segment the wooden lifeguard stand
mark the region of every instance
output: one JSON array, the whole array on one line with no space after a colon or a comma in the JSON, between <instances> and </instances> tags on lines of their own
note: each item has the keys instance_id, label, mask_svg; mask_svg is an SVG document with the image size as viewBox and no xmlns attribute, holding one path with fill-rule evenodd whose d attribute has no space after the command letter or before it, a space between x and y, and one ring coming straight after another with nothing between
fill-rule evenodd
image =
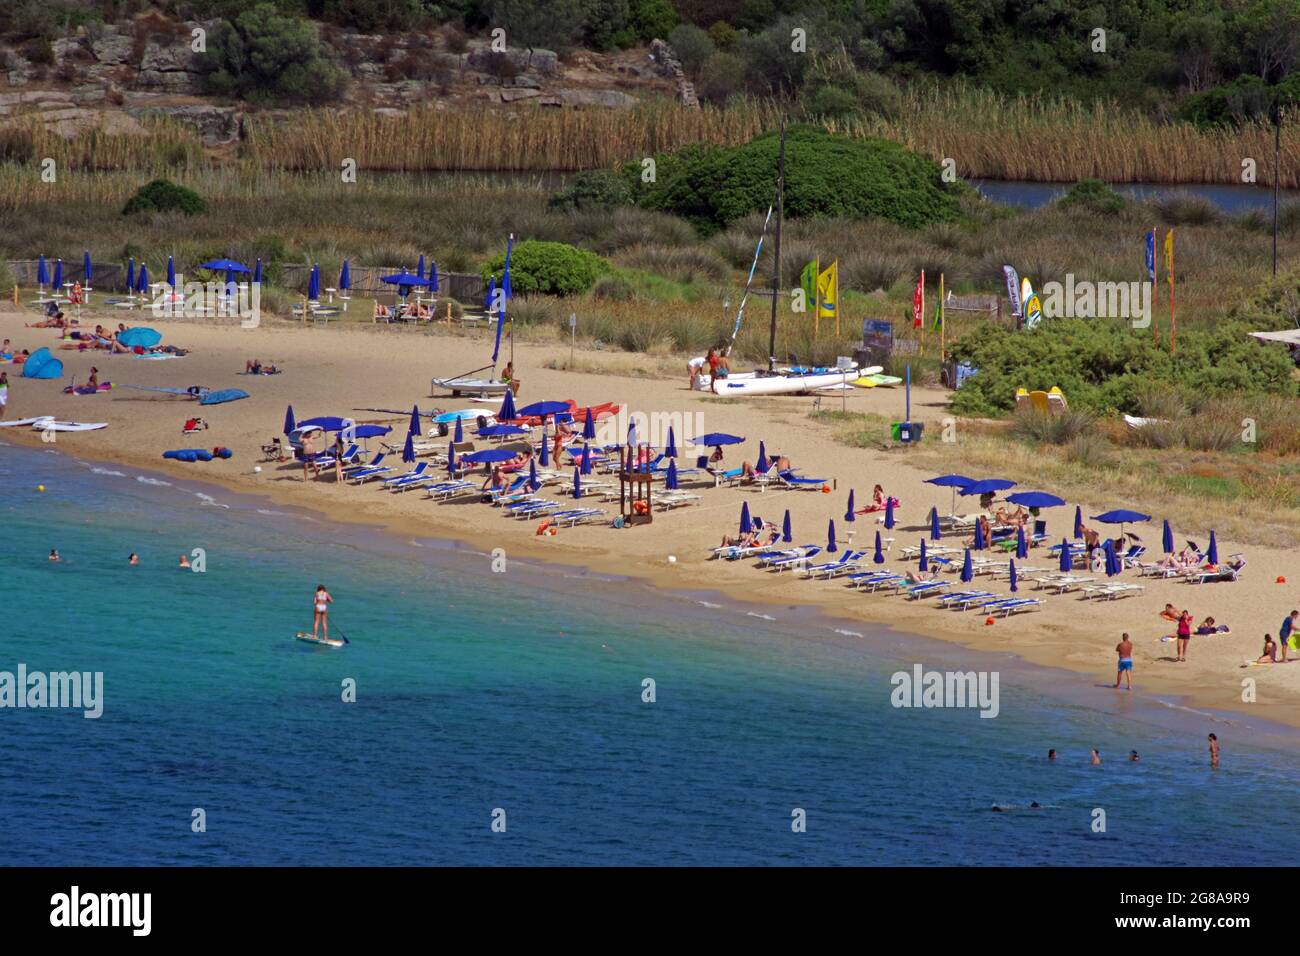
<instances>
[{"instance_id":1,"label":"wooden lifeguard stand","mask_svg":"<svg viewBox=\"0 0 1300 956\"><path fill-rule=\"evenodd\" d=\"M642 469L637 467L638 451L636 447L629 446L621 459L619 478L620 488L620 513L625 526L651 523L653 519L652 504L652 473L648 467ZM634 505L637 501L645 501L645 514L636 513Z\"/></svg>"}]
</instances>

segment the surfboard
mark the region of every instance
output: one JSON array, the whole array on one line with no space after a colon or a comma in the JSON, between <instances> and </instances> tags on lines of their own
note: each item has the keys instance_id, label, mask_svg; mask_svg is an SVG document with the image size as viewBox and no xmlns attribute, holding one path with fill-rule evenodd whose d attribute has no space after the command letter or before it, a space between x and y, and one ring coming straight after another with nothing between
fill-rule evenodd
<instances>
[{"instance_id":1,"label":"surfboard","mask_svg":"<svg viewBox=\"0 0 1300 956\"><path fill-rule=\"evenodd\" d=\"M297 640L303 641L309 643L324 645L332 647L341 647L348 643L344 640L334 639L325 639L313 636L312 634L304 632L297 632L295 636Z\"/></svg>"},{"instance_id":2,"label":"surfboard","mask_svg":"<svg viewBox=\"0 0 1300 956\"><path fill-rule=\"evenodd\" d=\"M38 422L53 421L53 416L38 416L9 421L0 421L0 427L15 427L33 425Z\"/></svg>"},{"instance_id":3,"label":"surfboard","mask_svg":"<svg viewBox=\"0 0 1300 956\"><path fill-rule=\"evenodd\" d=\"M64 432L77 432L97 430L107 428L107 423L86 423L52 420L54 419L41 419L32 423L32 428L41 431Z\"/></svg>"},{"instance_id":4,"label":"surfboard","mask_svg":"<svg viewBox=\"0 0 1300 956\"><path fill-rule=\"evenodd\" d=\"M856 380L853 384L863 387L872 387L877 386L892 387L903 383L903 378L881 374L868 374Z\"/></svg>"}]
</instances>

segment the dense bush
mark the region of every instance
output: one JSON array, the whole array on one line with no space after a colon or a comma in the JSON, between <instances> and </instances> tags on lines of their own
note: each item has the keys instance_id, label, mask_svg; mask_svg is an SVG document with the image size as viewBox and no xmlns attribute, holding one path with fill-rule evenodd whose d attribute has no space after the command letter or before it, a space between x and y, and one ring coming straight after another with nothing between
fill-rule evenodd
<instances>
[{"instance_id":1,"label":"dense bush","mask_svg":"<svg viewBox=\"0 0 1300 956\"><path fill-rule=\"evenodd\" d=\"M156 179L143 186L128 200L122 211L124 216L147 212L169 212L174 211L189 215L199 214L206 211L206 206L202 198L195 192L165 179Z\"/></svg>"},{"instance_id":2,"label":"dense bush","mask_svg":"<svg viewBox=\"0 0 1300 956\"><path fill-rule=\"evenodd\" d=\"M1103 214L1113 214L1122 211L1127 204L1127 199L1102 181L1095 179L1087 179L1077 183L1063 196L1057 201L1062 208L1081 207L1093 212Z\"/></svg>"},{"instance_id":3,"label":"dense bush","mask_svg":"<svg viewBox=\"0 0 1300 956\"><path fill-rule=\"evenodd\" d=\"M209 41L209 54L198 59L205 87L211 93L254 100L293 102L332 100L342 89L343 75L329 59L312 26L304 21L282 14L272 4L260 4L238 16L233 22L224 21L218 25Z\"/></svg>"},{"instance_id":4,"label":"dense bush","mask_svg":"<svg viewBox=\"0 0 1300 956\"><path fill-rule=\"evenodd\" d=\"M942 183L939 165L892 142L880 139L858 139L834 135L814 127L796 126L787 131L785 213L792 218L816 216L850 218L880 217L909 227L958 219L961 188ZM641 183L641 164L628 164L624 172L640 206L681 214L705 232L716 230L750 213L765 211L774 199L778 164L779 134L769 132L739 147L687 147L677 152L656 157L656 182Z\"/></svg>"},{"instance_id":5,"label":"dense bush","mask_svg":"<svg viewBox=\"0 0 1300 956\"><path fill-rule=\"evenodd\" d=\"M1290 376L1293 366L1286 349L1265 346L1245 334L1259 325L1251 321L1228 320L1208 329L1189 329L1178 334L1176 354L1171 356L1167 341L1154 342L1150 333L1113 320L1052 319L1027 332L990 324L981 326L950 347L952 356L979 369L954 396L953 409L966 415L993 415L1013 408L1016 388L1045 390L1058 385L1064 392L1072 408L1105 414L1141 412L1144 398L1152 389L1192 388L1207 396L1233 392L1295 395L1296 387Z\"/></svg>"},{"instance_id":6,"label":"dense bush","mask_svg":"<svg viewBox=\"0 0 1300 956\"><path fill-rule=\"evenodd\" d=\"M625 178L616 172L608 170L595 170L576 173L564 188L551 197L549 204L551 208L569 210L608 209L632 204L632 191Z\"/></svg>"},{"instance_id":7,"label":"dense bush","mask_svg":"<svg viewBox=\"0 0 1300 956\"><path fill-rule=\"evenodd\" d=\"M531 240L521 242L514 246L511 261L511 283L513 292L521 296L536 293L560 295L573 295L586 293L600 276L608 272L610 268L606 260L595 254L564 243ZM505 256L503 251L483 265L481 273L486 282L493 274L499 279L504 270Z\"/></svg>"},{"instance_id":8,"label":"dense bush","mask_svg":"<svg viewBox=\"0 0 1300 956\"><path fill-rule=\"evenodd\" d=\"M1202 92L1189 95L1179 106L1178 116L1202 128L1237 125L1270 116L1277 93L1276 89L1257 76L1242 76L1232 82Z\"/></svg>"}]
</instances>

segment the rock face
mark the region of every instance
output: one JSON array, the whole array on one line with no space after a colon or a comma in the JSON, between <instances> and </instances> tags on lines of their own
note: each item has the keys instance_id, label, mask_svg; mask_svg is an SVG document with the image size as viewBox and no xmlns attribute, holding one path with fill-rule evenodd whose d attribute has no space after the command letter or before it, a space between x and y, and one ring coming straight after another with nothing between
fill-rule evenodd
<instances>
[{"instance_id":1,"label":"rock face","mask_svg":"<svg viewBox=\"0 0 1300 956\"><path fill-rule=\"evenodd\" d=\"M634 97L616 90L596 90L575 89L558 91L556 95L562 105L580 107L629 108L635 106L639 100Z\"/></svg>"},{"instance_id":2,"label":"rock face","mask_svg":"<svg viewBox=\"0 0 1300 956\"><path fill-rule=\"evenodd\" d=\"M96 61L103 65L118 66L128 63L133 52L134 42L131 37L116 33L107 33L92 42L91 51Z\"/></svg>"},{"instance_id":3,"label":"rock face","mask_svg":"<svg viewBox=\"0 0 1300 956\"><path fill-rule=\"evenodd\" d=\"M531 72L548 76L556 73L559 65L558 54L551 50L509 48L503 53L495 53L487 46L482 46L467 53L466 64L469 69L486 72L493 72L495 58L503 55L518 72Z\"/></svg>"},{"instance_id":4,"label":"rock face","mask_svg":"<svg viewBox=\"0 0 1300 956\"><path fill-rule=\"evenodd\" d=\"M234 107L224 107L207 104L170 106L166 105L129 107L127 111L131 116L161 115L168 116L197 130L205 146L213 147L227 144L238 139L240 126L243 116L242 112Z\"/></svg>"},{"instance_id":5,"label":"rock face","mask_svg":"<svg viewBox=\"0 0 1300 956\"><path fill-rule=\"evenodd\" d=\"M146 46L141 60L137 82L143 88L166 90L172 92L189 92L197 89L197 75L196 60L188 41L178 40L163 44L151 40Z\"/></svg>"}]
</instances>

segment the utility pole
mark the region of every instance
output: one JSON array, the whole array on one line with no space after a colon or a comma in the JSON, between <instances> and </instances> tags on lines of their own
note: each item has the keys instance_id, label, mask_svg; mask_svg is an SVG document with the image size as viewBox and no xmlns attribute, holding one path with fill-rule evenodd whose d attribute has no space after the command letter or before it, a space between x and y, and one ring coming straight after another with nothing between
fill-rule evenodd
<instances>
[{"instance_id":1,"label":"utility pole","mask_svg":"<svg viewBox=\"0 0 1300 956\"><path fill-rule=\"evenodd\" d=\"M1283 116L1283 109L1280 99L1275 105L1274 115L1275 135L1275 160L1273 170L1273 218L1272 241L1272 274L1276 278L1278 266L1278 256L1279 192L1281 175L1280 154L1280 138Z\"/></svg>"},{"instance_id":2,"label":"utility pole","mask_svg":"<svg viewBox=\"0 0 1300 956\"><path fill-rule=\"evenodd\" d=\"M774 267L769 345L769 361L768 370L769 374L774 373L775 367L775 346L777 327L778 306L781 293L781 234L782 230L786 132L785 127L785 119L783 114L781 121L777 192L777 223L774 250Z\"/></svg>"}]
</instances>

